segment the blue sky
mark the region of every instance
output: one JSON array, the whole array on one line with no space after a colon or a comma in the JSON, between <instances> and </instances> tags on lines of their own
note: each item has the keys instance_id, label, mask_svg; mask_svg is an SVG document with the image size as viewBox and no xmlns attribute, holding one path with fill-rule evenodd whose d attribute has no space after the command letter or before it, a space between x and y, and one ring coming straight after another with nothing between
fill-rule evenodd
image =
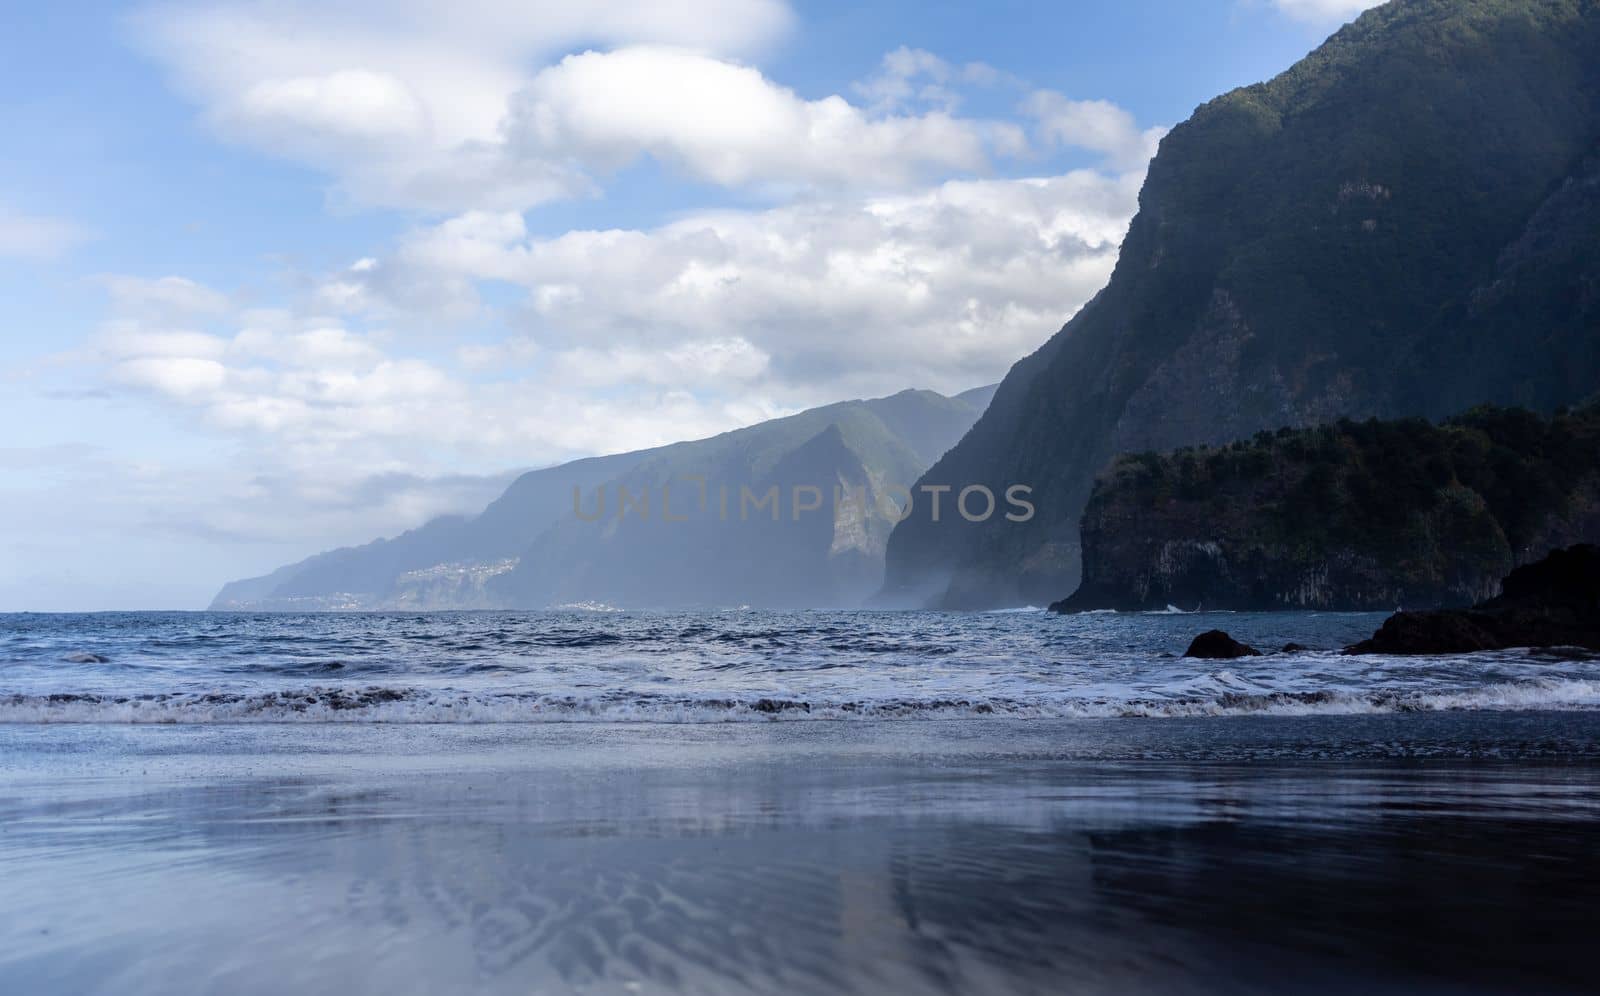
<instances>
[{"instance_id":1,"label":"blue sky","mask_svg":"<svg viewBox=\"0 0 1600 996\"><path fill-rule=\"evenodd\" d=\"M222 581L483 504L516 469L707 434L815 404L918 386L953 391L992 381L1046 338L1106 280L1158 137L1210 96L1278 73L1371 2L1354 0L1128 0L1108 4L972 3L783 4L782 0L605 0L583 5L459 0L446 8L416 0L179 0L175 3L34 5L10 16L0 46L0 512L0 610L202 607Z\"/></svg>"}]
</instances>

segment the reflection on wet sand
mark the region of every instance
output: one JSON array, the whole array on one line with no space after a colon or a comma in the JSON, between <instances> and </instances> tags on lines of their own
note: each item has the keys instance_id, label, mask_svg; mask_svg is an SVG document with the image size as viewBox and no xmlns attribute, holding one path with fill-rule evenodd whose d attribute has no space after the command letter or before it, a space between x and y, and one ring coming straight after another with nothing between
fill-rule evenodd
<instances>
[{"instance_id":1,"label":"reflection on wet sand","mask_svg":"<svg viewBox=\"0 0 1600 996\"><path fill-rule=\"evenodd\" d=\"M1586 989L1590 901L1600 887L1600 863L1591 846L1600 799L1600 767L1542 762L1210 765L1175 761L1101 764L1016 754L994 744L907 756L863 750L859 744L790 761L781 742L736 762L713 762L654 743L652 763L596 760L591 746L573 747L571 764L415 765L391 754L381 777L362 762L364 730L329 731L352 760L287 774L262 772L248 743L226 746L237 759L159 764L162 731L147 731L155 774L116 783L86 775L48 785L22 776L0 790L7 900L0 912L0 974L21 992L534 991L826 992L1123 991L1147 989L1231 992L1398 987L1458 991Z\"/></svg>"}]
</instances>

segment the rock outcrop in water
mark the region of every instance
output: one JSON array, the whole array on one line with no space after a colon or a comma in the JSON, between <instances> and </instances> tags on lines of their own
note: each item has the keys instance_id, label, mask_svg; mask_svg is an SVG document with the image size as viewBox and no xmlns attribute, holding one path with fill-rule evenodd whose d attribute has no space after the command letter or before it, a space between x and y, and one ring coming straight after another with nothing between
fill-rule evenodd
<instances>
[{"instance_id":1,"label":"rock outcrop in water","mask_svg":"<svg viewBox=\"0 0 1600 996\"><path fill-rule=\"evenodd\" d=\"M1265 433L1231 446L1122 457L1100 478L1083 519L1084 584L1055 611L1189 609L1378 611L1467 606L1495 596L1506 573L1552 549L1582 542L1600 542L1600 404L1548 419L1520 410L1482 408L1436 426L1420 420L1356 423Z\"/></svg>"},{"instance_id":2,"label":"rock outcrop in water","mask_svg":"<svg viewBox=\"0 0 1600 996\"><path fill-rule=\"evenodd\" d=\"M1262 656L1261 652L1232 638L1230 634L1220 630L1214 630L1202 634L1195 638L1183 656L1196 659L1225 660Z\"/></svg>"},{"instance_id":3,"label":"rock outcrop in water","mask_svg":"<svg viewBox=\"0 0 1600 996\"><path fill-rule=\"evenodd\" d=\"M1397 613L1370 639L1347 649L1350 654L1424 655L1464 653L1525 647L1580 647L1600 652L1600 546L1582 545L1556 552L1537 563L1518 568L1504 579L1503 594L1471 609Z\"/></svg>"},{"instance_id":4,"label":"rock outcrop in water","mask_svg":"<svg viewBox=\"0 0 1600 996\"><path fill-rule=\"evenodd\" d=\"M1150 170L1112 280L1051 342L1012 368L985 417L922 481L932 485L1033 486L1037 515L1026 524L916 515L897 527L889 546L886 597L965 608L1047 603L1075 590L1080 580L1079 523L1097 476L1118 453L1227 443L1259 431L1326 423L1341 417L1445 417L1488 402L1546 411L1583 401L1600 383L1600 5L1589 0L1398 0L1370 10L1282 76L1210 101L1165 138Z\"/></svg>"}]
</instances>

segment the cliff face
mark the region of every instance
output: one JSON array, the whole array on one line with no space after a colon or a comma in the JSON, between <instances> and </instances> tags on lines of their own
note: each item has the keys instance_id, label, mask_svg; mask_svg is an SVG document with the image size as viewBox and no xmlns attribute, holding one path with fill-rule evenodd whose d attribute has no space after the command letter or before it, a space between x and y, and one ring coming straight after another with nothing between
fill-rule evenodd
<instances>
[{"instance_id":1,"label":"cliff face","mask_svg":"<svg viewBox=\"0 0 1600 996\"><path fill-rule=\"evenodd\" d=\"M1231 446L1122 457L1101 477L1083 517L1084 583L1057 611L1160 609L1166 607L1248 610L1303 609L1346 611L1471 605L1495 597L1505 574L1557 548L1600 538L1600 405L1546 420L1522 410L1479 409L1439 426L1420 421L1350 423L1265 434Z\"/></svg>"},{"instance_id":2,"label":"cliff face","mask_svg":"<svg viewBox=\"0 0 1600 996\"><path fill-rule=\"evenodd\" d=\"M882 585L884 552L902 492L973 424L990 394L987 390L948 399L929 392L905 392L892 398L830 406L714 439L677 445L582 497L583 516L569 514L525 549L515 570L492 583L504 604L527 607L590 602L649 608L751 606L773 608L857 607Z\"/></svg>"},{"instance_id":3,"label":"cliff face","mask_svg":"<svg viewBox=\"0 0 1600 996\"><path fill-rule=\"evenodd\" d=\"M1079 522L1096 476L1117 453L1225 442L1278 426L1310 426L1346 416L1439 418L1487 401L1546 410L1583 400L1600 384L1600 0L1397 0L1370 11L1284 75L1211 101L1169 134L1153 162L1111 283L1044 347L1011 370L984 419L922 481L927 484L1033 487L1037 516L1026 524L917 515L898 526L889 543L886 597L962 608L1047 601L1074 589L1080 577Z\"/></svg>"}]
</instances>

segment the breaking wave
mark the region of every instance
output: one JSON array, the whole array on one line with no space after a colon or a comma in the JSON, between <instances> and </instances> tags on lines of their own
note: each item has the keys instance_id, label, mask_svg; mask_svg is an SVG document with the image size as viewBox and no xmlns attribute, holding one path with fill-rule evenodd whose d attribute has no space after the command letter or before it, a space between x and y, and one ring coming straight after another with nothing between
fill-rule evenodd
<instances>
[{"instance_id":1,"label":"breaking wave","mask_svg":"<svg viewBox=\"0 0 1600 996\"><path fill-rule=\"evenodd\" d=\"M678 697L629 693L589 697L523 693L454 692L406 687L314 687L270 692L199 692L128 695L85 693L0 696L0 723L214 724L279 723L464 724L525 723L658 723L691 724L791 721L942 721L967 719L1100 718L1166 719L1200 717L1354 715L1455 711L1583 711L1600 709L1600 681L1577 679L1538 679L1451 691L1411 692L1398 691L1226 692L1203 696L1115 700L1054 696L1031 698L894 698L832 701L765 697Z\"/></svg>"},{"instance_id":2,"label":"breaking wave","mask_svg":"<svg viewBox=\"0 0 1600 996\"><path fill-rule=\"evenodd\" d=\"M1431 658L1352 657L1337 650L1374 632L1382 617L1300 613L1229 616L1226 625L1237 638L1262 648L1298 648L1223 664L1178 656L1213 619L1168 614L1054 615L1043 611L1002 613L773 612L612 613L563 611L552 613L369 614L312 616L145 614L0 617L0 723L213 724L437 724L871 722L1265 716L1350 716L1452 711L1600 710L1600 658L1568 652L1516 652Z\"/></svg>"}]
</instances>

